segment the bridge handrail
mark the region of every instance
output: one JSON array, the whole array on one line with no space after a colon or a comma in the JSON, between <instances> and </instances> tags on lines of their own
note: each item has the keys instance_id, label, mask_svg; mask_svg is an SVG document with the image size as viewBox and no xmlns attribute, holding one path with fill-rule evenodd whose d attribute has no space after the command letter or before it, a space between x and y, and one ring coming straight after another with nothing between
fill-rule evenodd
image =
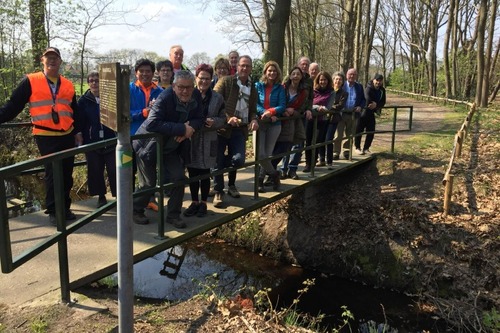
<instances>
[{"instance_id":1,"label":"bridge handrail","mask_svg":"<svg viewBox=\"0 0 500 333\"><path fill-rule=\"evenodd\" d=\"M61 291L63 301L69 301L69 274L67 244L67 237L106 212L116 206L116 200L111 201L89 214L66 226L64 219L65 210L64 206L62 172L62 159L116 144L116 137L96 143L84 145L0 168L0 252L1 268L3 273L9 273L50 247L57 243L59 248ZM56 212L57 228L56 232L37 244L13 258L12 253L6 196L5 179L24 174L29 170L34 170L48 163L52 163L54 171L54 190L56 194ZM265 160L270 160L306 150L313 150L313 157L317 148L333 143L333 140L320 143L316 143L317 133L317 126L314 125L312 145L307 146L263 159L258 159L258 135L256 135L257 142L254 153L254 159L248 161L242 166L237 168L232 167L217 171L210 174L173 183L163 184L159 183L154 187L134 192L133 196L138 196L158 192L160 197L160 202L163 202L163 194L164 190L180 184L185 185L191 182L230 171L254 166L254 197L258 198L257 180L259 163ZM384 133L391 132L393 135L391 151L394 152L395 133L400 132L411 131L413 106L388 106L384 109L394 109L393 124L393 129L389 131L375 131L371 133ZM396 129L397 115L398 108L409 108L409 125L407 129ZM162 179L163 159L158 157L157 162L158 172L158 181ZM158 237L164 237L164 223L158 223ZM154 136L162 137L158 134L144 134L131 137L134 139ZM159 157L163 150L163 140L158 140L157 151ZM291 120L299 117L280 117L279 120ZM164 220L164 210L159 210L160 220ZM353 141L356 134L342 138ZM311 166L311 175L314 176L314 162ZM315 125L318 119L317 115L314 116ZM25 122L20 124L20 126L28 126ZM6 127L14 127L12 122ZM351 116L355 119L355 114L351 112Z\"/></svg>"}]
</instances>

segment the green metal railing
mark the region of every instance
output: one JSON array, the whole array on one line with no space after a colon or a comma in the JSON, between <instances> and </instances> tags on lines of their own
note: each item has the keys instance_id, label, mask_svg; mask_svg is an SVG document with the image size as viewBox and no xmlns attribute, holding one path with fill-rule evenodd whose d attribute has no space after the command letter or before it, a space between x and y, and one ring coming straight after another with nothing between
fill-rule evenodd
<instances>
[{"instance_id":1,"label":"green metal railing","mask_svg":"<svg viewBox=\"0 0 500 333\"><path fill-rule=\"evenodd\" d=\"M67 237L117 205L115 199L85 216L66 226L62 169L62 161L66 158L115 144L117 139L110 139L101 142L82 146L0 168L0 256L2 273L9 273L35 257L53 245L58 244L59 265L62 302L70 303L70 290ZM56 206L56 231L45 239L13 258L8 215L5 181L13 177L32 173L43 169L44 163L52 163L54 172L54 186ZM254 198L259 199L257 182L260 161L278 158L307 150L312 150L312 156L315 156L315 150L320 147L332 144L333 140L320 143L316 143L317 133L317 116L314 117L313 143L309 146L261 159L256 158L237 168L232 167L217 171L210 174L212 176L243 168L254 167ZM163 177L163 140L157 140L157 186L139 191L134 192L133 196L158 194L160 203L164 202L164 191L178 185L185 185L209 176L200 176L176 183L160 184ZM413 106L391 106L383 109L393 109L392 130L376 131L372 133L392 133L391 152L394 152L396 133L412 131ZM397 118L399 109L408 109L409 120L407 128L397 129ZM158 231L156 237L160 239L165 239L164 223L158 223ZM2 124L0 128L23 126L28 126L29 122L19 124ZM160 221L164 221L164 209L159 210ZM152 134L134 136L133 139L152 136ZM314 177L314 169L315 163L311 163L311 176ZM258 157L258 136L254 155ZM356 135L343 138L352 141ZM279 120L294 119L291 117L284 117ZM86 162L80 162L81 166ZM353 120L356 115L352 114ZM159 139L160 135L156 135Z\"/></svg>"}]
</instances>

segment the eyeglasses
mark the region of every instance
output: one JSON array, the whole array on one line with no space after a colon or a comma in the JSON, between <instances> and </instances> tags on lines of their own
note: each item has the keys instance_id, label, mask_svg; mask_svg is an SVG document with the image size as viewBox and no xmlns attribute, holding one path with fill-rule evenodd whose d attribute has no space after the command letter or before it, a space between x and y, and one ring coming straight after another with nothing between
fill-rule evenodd
<instances>
[{"instance_id":1,"label":"eyeglasses","mask_svg":"<svg viewBox=\"0 0 500 333\"><path fill-rule=\"evenodd\" d=\"M203 81L211 81L211 78L207 77L197 77L198 80Z\"/></svg>"},{"instance_id":2,"label":"eyeglasses","mask_svg":"<svg viewBox=\"0 0 500 333\"><path fill-rule=\"evenodd\" d=\"M181 91L188 91L195 88L193 87L195 86L189 86L175 85L176 88Z\"/></svg>"},{"instance_id":3,"label":"eyeglasses","mask_svg":"<svg viewBox=\"0 0 500 333\"><path fill-rule=\"evenodd\" d=\"M90 79L89 78L88 83L99 83L99 79Z\"/></svg>"},{"instance_id":4,"label":"eyeglasses","mask_svg":"<svg viewBox=\"0 0 500 333\"><path fill-rule=\"evenodd\" d=\"M59 124L60 121L59 116L56 110L55 109L56 106L54 105L52 105L51 112L51 116L54 123L55 124Z\"/></svg>"}]
</instances>

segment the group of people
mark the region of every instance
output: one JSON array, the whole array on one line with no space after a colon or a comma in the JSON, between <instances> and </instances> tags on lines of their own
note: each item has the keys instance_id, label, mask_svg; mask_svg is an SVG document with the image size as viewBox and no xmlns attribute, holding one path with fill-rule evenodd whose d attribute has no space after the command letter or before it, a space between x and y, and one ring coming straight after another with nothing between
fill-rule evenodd
<instances>
[{"instance_id":1,"label":"group of people","mask_svg":"<svg viewBox=\"0 0 500 333\"><path fill-rule=\"evenodd\" d=\"M385 104L385 93L382 75L376 74L365 88L357 81L357 71L349 68L346 77L340 72L332 74L320 70L319 64L313 62L302 56L284 79L278 62L268 61L258 82L252 82L252 58L246 55L240 56L237 51L231 51L227 58L219 58L213 65L199 64L192 73L183 63L184 52L180 44L170 47L169 59L155 63L147 59L139 59L134 66L135 80L130 83L130 135L156 133L162 136L133 139L134 157L134 177L137 177L137 190L155 187L157 182L156 137L163 139L163 184L176 183L168 193L166 221L177 228L187 227L180 215L204 217L207 213L208 196L213 195L214 207L223 207L225 193L239 199L240 194L236 186L237 168L245 164L246 142L251 131L257 131L260 166L258 190L265 193L267 184L276 192L280 187L280 180L288 177L298 179L297 170L302 153L272 159L272 157L313 143L314 124L318 124L316 142L333 141L323 149L316 149L316 156L312 156L312 150L305 150L305 172L309 172L313 164L332 167L332 162L340 157L349 158L349 141L343 139L352 134L353 128L358 134L375 131L375 116ZM35 139L42 156L79 145L101 141L115 137L115 132L100 123L99 106L99 74L95 70L87 74L89 89L77 102L72 83L60 75L61 57L58 48L48 47L42 55L43 72L28 75L14 91L6 104L0 108L0 123L14 119L29 101ZM112 195L116 197L116 179L114 145L86 153L89 195L98 196L97 208L106 204L106 182L103 175L106 170ZM150 223L144 209L160 209L154 195L134 197L133 220L137 225ZM70 208L71 200L69 195L72 185L73 158L66 158L63 163L66 220L76 219ZM46 211L52 224L56 223L52 168L49 162L46 166ZM186 178L186 170L189 177L199 179L189 183L191 198L190 206L182 212L184 185L177 185ZM361 150L361 135L356 136L354 141L356 150L359 154L369 153L374 134L368 133ZM227 191L221 169L233 167L227 174Z\"/></svg>"}]
</instances>

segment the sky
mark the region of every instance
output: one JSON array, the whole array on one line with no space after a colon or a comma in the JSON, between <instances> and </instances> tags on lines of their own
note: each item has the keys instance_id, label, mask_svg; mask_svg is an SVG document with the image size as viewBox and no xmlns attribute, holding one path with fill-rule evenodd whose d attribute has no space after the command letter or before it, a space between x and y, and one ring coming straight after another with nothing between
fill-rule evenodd
<instances>
[{"instance_id":1,"label":"sky","mask_svg":"<svg viewBox=\"0 0 500 333\"><path fill-rule=\"evenodd\" d=\"M132 28L124 26L105 26L92 31L89 37L92 41L90 47L101 53L114 49L141 49L147 51L153 51L160 55L168 56L170 46L178 44L182 45L186 57L190 57L195 52L206 52L212 59L220 54L228 54L231 50L236 49L235 45L221 33L217 31L217 23L214 22L217 9L215 5L209 6L203 13L198 5L186 3L182 0L164 0L133 2L125 0L117 0L115 8L135 9L134 13L128 16L126 20L131 23L137 23L145 20L145 17L150 17L157 13L154 18L149 20L139 28ZM258 49L239 49L240 54L248 54L253 57L260 56Z\"/></svg>"}]
</instances>

